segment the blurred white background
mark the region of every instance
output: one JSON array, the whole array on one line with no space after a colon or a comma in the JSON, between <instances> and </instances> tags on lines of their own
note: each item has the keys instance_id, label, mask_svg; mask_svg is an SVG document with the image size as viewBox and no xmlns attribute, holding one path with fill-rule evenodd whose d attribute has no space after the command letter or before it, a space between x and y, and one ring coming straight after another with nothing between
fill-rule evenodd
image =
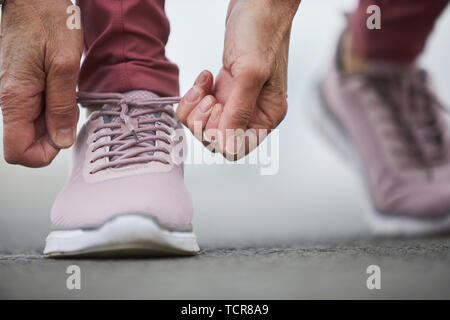
<instances>
[{"instance_id":1,"label":"blurred white background","mask_svg":"<svg viewBox=\"0 0 450 320\"><path fill-rule=\"evenodd\" d=\"M344 26L344 12L352 9L357 2L353 0L323 0L319 1L303 0L294 22L291 39L289 74L289 109L286 119L280 126L280 166L278 174L273 176L260 176L259 167L252 165L187 165L186 170L186 183L193 197L195 208L194 228L203 247L224 247L280 244L304 240L329 239L364 236L368 233L361 208L361 186L357 175L318 137L305 117L314 85L333 53L336 38ZM50 225L49 215L53 200L64 183L68 172L70 151L63 151L49 167L41 169L30 169L6 164L1 153L0 168L0 251L5 252L22 252L41 248ZM206 68L216 74L221 65L225 17L228 0L223 0L166 0L166 6L172 31L167 50L169 58L180 66L181 93L185 93L199 73ZM450 9L439 20L421 62L432 72L445 104L450 105L450 43L448 39L450 27Z\"/></svg>"}]
</instances>

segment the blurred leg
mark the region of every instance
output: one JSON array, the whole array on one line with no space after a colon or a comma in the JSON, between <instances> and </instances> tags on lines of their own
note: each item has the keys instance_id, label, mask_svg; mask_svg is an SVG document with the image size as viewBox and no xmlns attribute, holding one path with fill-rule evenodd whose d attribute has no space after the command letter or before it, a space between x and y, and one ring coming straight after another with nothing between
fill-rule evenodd
<instances>
[{"instance_id":1,"label":"blurred leg","mask_svg":"<svg viewBox=\"0 0 450 320\"><path fill-rule=\"evenodd\" d=\"M169 23L164 10L164 0L78 0L82 14L82 22L84 30L85 58L81 70L79 80L79 91L100 92L125 92L140 89L151 91L163 96L177 96L179 91L178 80L178 68L165 57L165 47L170 32Z\"/></svg>"},{"instance_id":2,"label":"blurred leg","mask_svg":"<svg viewBox=\"0 0 450 320\"><path fill-rule=\"evenodd\" d=\"M413 62L417 56L421 53L425 45L426 40L431 31L437 18L449 1L445 0L381 0L377 1L369 0L360 0L358 8L350 17L350 32L354 49L356 53L368 59L377 60L381 60L407 64ZM381 8L381 30L369 30L366 26L366 21L369 16L366 12L368 6L376 4Z\"/></svg>"}]
</instances>

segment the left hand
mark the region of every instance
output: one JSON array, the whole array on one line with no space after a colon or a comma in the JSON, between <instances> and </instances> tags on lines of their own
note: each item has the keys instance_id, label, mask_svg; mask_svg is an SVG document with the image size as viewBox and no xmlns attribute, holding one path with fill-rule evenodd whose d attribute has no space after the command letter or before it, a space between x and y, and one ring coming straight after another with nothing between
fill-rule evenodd
<instances>
[{"instance_id":1,"label":"left hand","mask_svg":"<svg viewBox=\"0 0 450 320\"><path fill-rule=\"evenodd\" d=\"M291 23L301 0L231 0L227 14L223 64L214 84L213 74L205 70L199 75L193 86L182 99L176 112L179 118L194 134L194 122L199 123L202 130L206 130L206 135L216 137L218 143L217 148L226 158L235 160L247 154L261 142L267 133L278 126L287 113L287 68ZM241 131L241 135L231 134L229 129ZM201 133L197 138L203 141L203 133ZM246 133L244 139L242 133Z\"/></svg>"}]
</instances>

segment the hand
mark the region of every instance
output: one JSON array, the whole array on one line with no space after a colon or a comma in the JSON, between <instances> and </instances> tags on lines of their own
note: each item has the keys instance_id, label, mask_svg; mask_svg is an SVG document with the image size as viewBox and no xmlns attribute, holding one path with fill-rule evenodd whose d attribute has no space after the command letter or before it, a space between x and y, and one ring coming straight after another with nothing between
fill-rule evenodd
<instances>
[{"instance_id":1,"label":"hand","mask_svg":"<svg viewBox=\"0 0 450 320\"><path fill-rule=\"evenodd\" d=\"M66 12L68 6L73 4L68 0L41 0L37 1L21 0L11 0L3 7L1 49L0 86L0 101L4 125L3 129L4 157L8 163L25 165L31 167L40 167L49 164L57 154L60 148L69 148L75 139L79 111L76 102L76 87L83 44L81 30L70 30L66 25L66 21L69 16Z\"/></svg>"},{"instance_id":2,"label":"hand","mask_svg":"<svg viewBox=\"0 0 450 320\"><path fill-rule=\"evenodd\" d=\"M236 159L248 153L260 143L265 136L264 133L276 128L283 119L287 111L287 66L291 23L301 0L231 0L226 21L226 31L223 58L223 65L213 85L213 75L208 71L203 71L198 77L194 85L181 100L177 110L178 117L194 134L194 124L197 122L208 138L210 132L217 132L212 134L217 139L219 152L229 159ZM226 129L241 130L241 136L228 134ZM195 134L202 141L204 134ZM244 140L242 133L246 133Z\"/></svg>"}]
</instances>

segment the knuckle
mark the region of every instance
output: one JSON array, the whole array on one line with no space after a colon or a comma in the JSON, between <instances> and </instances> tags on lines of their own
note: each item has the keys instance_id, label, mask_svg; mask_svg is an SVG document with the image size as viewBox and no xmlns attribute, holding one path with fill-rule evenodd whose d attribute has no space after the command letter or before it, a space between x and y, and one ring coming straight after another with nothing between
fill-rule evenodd
<instances>
[{"instance_id":1,"label":"knuckle","mask_svg":"<svg viewBox=\"0 0 450 320\"><path fill-rule=\"evenodd\" d=\"M0 104L2 107L6 106L10 104L15 100L17 99L17 87L18 87L16 82L5 79L5 80L1 81L0 84Z\"/></svg>"},{"instance_id":2,"label":"knuckle","mask_svg":"<svg viewBox=\"0 0 450 320\"><path fill-rule=\"evenodd\" d=\"M13 150L9 150L5 148L4 156L3 156L5 161L9 164L16 165L24 165L30 167L44 167L50 164L53 160L51 156L44 152L40 157L33 160L33 159L29 158L25 155Z\"/></svg>"},{"instance_id":3,"label":"knuckle","mask_svg":"<svg viewBox=\"0 0 450 320\"><path fill-rule=\"evenodd\" d=\"M4 156L4 160L9 164L18 164L20 162L18 157L13 153L5 151Z\"/></svg>"},{"instance_id":4,"label":"knuckle","mask_svg":"<svg viewBox=\"0 0 450 320\"><path fill-rule=\"evenodd\" d=\"M44 167L50 164L53 160L54 159L47 154L45 152L42 156L41 160L40 158L40 163L37 165L40 167Z\"/></svg>"},{"instance_id":5,"label":"knuckle","mask_svg":"<svg viewBox=\"0 0 450 320\"><path fill-rule=\"evenodd\" d=\"M49 114L53 117L61 117L66 118L76 114L77 106L75 105L65 103L63 104L53 104L49 106L48 110Z\"/></svg>"},{"instance_id":6,"label":"knuckle","mask_svg":"<svg viewBox=\"0 0 450 320\"><path fill-rule=\"evenodd\" d=\"M64 76L74 76L78 74L79 69L80 59L74 54L70 54L64 53L66 54L60 54L54 58L51 64L51 68L54 74Z\"/></svg>"}]
</instances>

